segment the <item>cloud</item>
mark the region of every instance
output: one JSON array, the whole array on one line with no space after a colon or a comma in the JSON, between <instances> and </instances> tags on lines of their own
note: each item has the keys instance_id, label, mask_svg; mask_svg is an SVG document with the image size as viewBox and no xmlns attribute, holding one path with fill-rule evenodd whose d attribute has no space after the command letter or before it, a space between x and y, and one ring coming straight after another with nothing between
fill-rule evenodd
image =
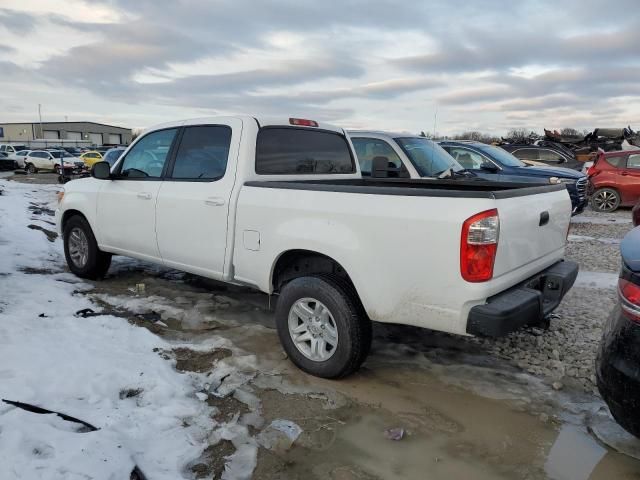
<instances>
[{"instance_id":1,"label":"cloud","mask_svg":"<svg viewBox=\"0 0 640 480\"><path fill-rule=\"evenodd\" d=\"M15 10L3 8L0 8L0 25L14 33L29 33L34 29L36 24L35 17L29 14Z\"/></svg>"},{"instance_id":2,"label":"cloud","mask_svg":"<svg viewBox=\"0 0 640 480\"><path fill-rule=\"evenodd\" d=\"M12 105L24 103L27 115L38 102L46 104L53 115L81 116L95 120L130 118L134 126L197 115L240 113L283 115L308 115L324 120L381 129L418 131L432 128L435 110L445 133L471 129L506 130L515 122L539 129L556 121L594 122L598 118L620 124L640 123L640 59L636 53L640 41L636 0L620 0L613 9L605 0L527 1L488 0L481 2L454 0L400 4L394 0L345 0L341 2L302 2L298 0L232 1L196 0L158 3L154 0L77 0L82 8L61 8L52 0L45 10L29 0L6 0L17 5L14 9L0 9L1 54L11 72L0 76L0 86ZM587 123L570 126L591 128ZM101 15L86 15L92 9Z\"/></svg>"}]
</instances>

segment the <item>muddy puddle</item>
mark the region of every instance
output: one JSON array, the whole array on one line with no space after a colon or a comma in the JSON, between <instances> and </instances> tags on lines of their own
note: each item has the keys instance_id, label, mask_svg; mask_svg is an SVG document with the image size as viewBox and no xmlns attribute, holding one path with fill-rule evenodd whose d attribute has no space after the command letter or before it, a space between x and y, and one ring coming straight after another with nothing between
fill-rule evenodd
<instances>
[{"instance_id":1,"label":"muddy puddle","mask_svg":"<svg viewBox=\"0 0 640 480\"><path fill-rule=\"evenodd\" d=\"M280 348L267 296L251 291L117 258L107 280L97 283L90 295L99 306L126 314L133 322L181 345L166 357L175 359L181 371L205 372L215 366L235 365L243 374L228 395L209 395L206 402L215 409L215 421L235 423L247 429L253 444L260 444L260 435L274 422L288 420L301 428L301 434L286 448L258 448L254 479L406 479L499 478L576 480L599 479L640 479L640 462L609 448L588 431L586 417L602 406L597 399L553 390L532 377L492 359L468 343L448 336L434 337L418 329L376 326L372 354L359 373L342 381L327 381L307 376L291 365ZM225 462L240 446L226 440L211 445L192 470L198 478L221 476ZM185 342L212 346L209 351L188 352ZM402 432L400 440L391 440L386 431ZM219 380L222 388L229 379Z\"/></svg>"}]
</instances>

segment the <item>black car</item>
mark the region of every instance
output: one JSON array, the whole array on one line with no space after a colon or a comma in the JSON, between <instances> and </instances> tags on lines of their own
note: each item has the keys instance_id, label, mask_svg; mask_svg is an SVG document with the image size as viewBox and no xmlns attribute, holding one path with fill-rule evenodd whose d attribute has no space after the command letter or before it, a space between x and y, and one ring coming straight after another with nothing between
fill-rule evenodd
<instances>
[{"instance_id":1,"label":"black car","mask_svg":"<svg viewBox=\"0 0 640 480\"><path fill-rule=\"evenodd\" d=\"M499 146L521 160L524 161L540 162L552 166L556 166L568 168L581 171L584 165L584 163L577 160L574 155L558 149L545 146L531 145L517 145L509 144Z\"/></svg>"},{"instance_id":2,"label":"black car","mask_svg":"<svg viewBox=\"0 0 640 480\"><path fill-rule=\"evenodd\" d=\"M636 227L627 234L621 244L622 266L618 286L618 302L607 322L596 361L596 375L598 387L614 418L622 427L635 436L640 438L640 227Z\"/></svg>"},{"instance_id":3,"label":"black car","mask_svg":"<svg viewBox=\"0 0 640 480\"><path fill-rule=\"evenodd\" d=\"M560 167L547 167L529 166L502 148L474 141L443 141L439 143L462 167L487 180L506 182L542 184L547 184L559 182L565 184L572 202L573 211L574 215L582 212L587 204L587 188L588 178L583 174L571 169Z\"/></svg>"},{"instance_id":4,"label":"black car","mask_svg":"<svg viewBox=\"0 0 640 480\"><path fill-rule=\"evenodd\" d=\"M18 165L17 161L8 158L8 154L4 152L0 152L0 171L10 171L18 169Z\"/></svg>"}]
</instances>

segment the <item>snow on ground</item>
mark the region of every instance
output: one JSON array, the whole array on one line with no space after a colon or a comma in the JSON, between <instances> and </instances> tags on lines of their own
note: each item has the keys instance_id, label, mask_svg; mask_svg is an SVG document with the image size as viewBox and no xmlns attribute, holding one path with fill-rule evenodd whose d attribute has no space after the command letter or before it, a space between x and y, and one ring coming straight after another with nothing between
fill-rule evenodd
<instances>
[{"instance_id":1,"label":"snow on ground","mask_svg":"<svg viewBox=\"0 0 640 480\"><path fill-rule=\"evenodd\" d=\"M202 375L176 372L171 363L156 354L153 349L171 350L171 345L143 328L133 326L124 319L110 315L82 318L73 315L82 308L98 309L81 293L93 287L68 273L35 273L47 268L59 272L64 262L60 240L51 243L41 231L26 228L29 223L53 230L52 217L34 217L28 206L46 204L50 209L55 206L55 186L34 186L0 180L0 247L0 398L27 403L82 419L98 428L96 432L80 433L77 425L54 415L37 415L0 402L0 478L24 479L57 478L127 479L135 464L150 479L174 480L190 473L186 471L188 463L198 458L216 432L211 409L194 394L203 388Z\"/></svg>"}]
</instances>

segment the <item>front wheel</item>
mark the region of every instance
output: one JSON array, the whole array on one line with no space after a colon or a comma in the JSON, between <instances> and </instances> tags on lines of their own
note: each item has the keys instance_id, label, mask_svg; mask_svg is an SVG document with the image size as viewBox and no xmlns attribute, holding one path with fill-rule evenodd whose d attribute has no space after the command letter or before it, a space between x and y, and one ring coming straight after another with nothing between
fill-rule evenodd
<instances>
[{"instance_id":1,"label":"front wheel","mask_svg":"<svg viewBox=\"0 0 640 480\"><path fill-rule=\"evenodd\" d=\"M29 174L33 174L37 173L37 169L33 164L29 163L26 168L26 169Z\"/></svg>"},{"instance_id":2,"label":"front wheel","mask_svg":"<svg viewBox=\"0 0 640 480\"><path fill-rule=\"evenodd\" d=\"M354 372L361 366L369 351L371 342L371 323L360 304L353 288L344 280L332 276L297 277L284 286L279 297L276 312L276 321L279 338L288 356L297 367L312 375L324 378L342 378Z\"/></svg>"},{"instance_id":3,"label":"front wheel","mask_svg":"<svg viewBox=\"0 0 640 480\"><path fill-rule=\"evenodd\" d=\"M621 200L619 193L615 189L609 188L602 188L595 191L591 199L591 204L594 210L601 212L613 212L619 207Z\"/></svg>"},{"instance_id":4,"label":"front wheel","mask_svg":"<svg viewBox=\"0 0 640 480\"><path fill-rule=\"evenodd\" d=\"M65 257L70 270L79 277L95 280L104 277L108 270L111 262L111 254L99 250L97 243L89 224L85 218L79 215L76 215L69 219L64 226L63 236Z\"/></svg>"}]
</instances>

